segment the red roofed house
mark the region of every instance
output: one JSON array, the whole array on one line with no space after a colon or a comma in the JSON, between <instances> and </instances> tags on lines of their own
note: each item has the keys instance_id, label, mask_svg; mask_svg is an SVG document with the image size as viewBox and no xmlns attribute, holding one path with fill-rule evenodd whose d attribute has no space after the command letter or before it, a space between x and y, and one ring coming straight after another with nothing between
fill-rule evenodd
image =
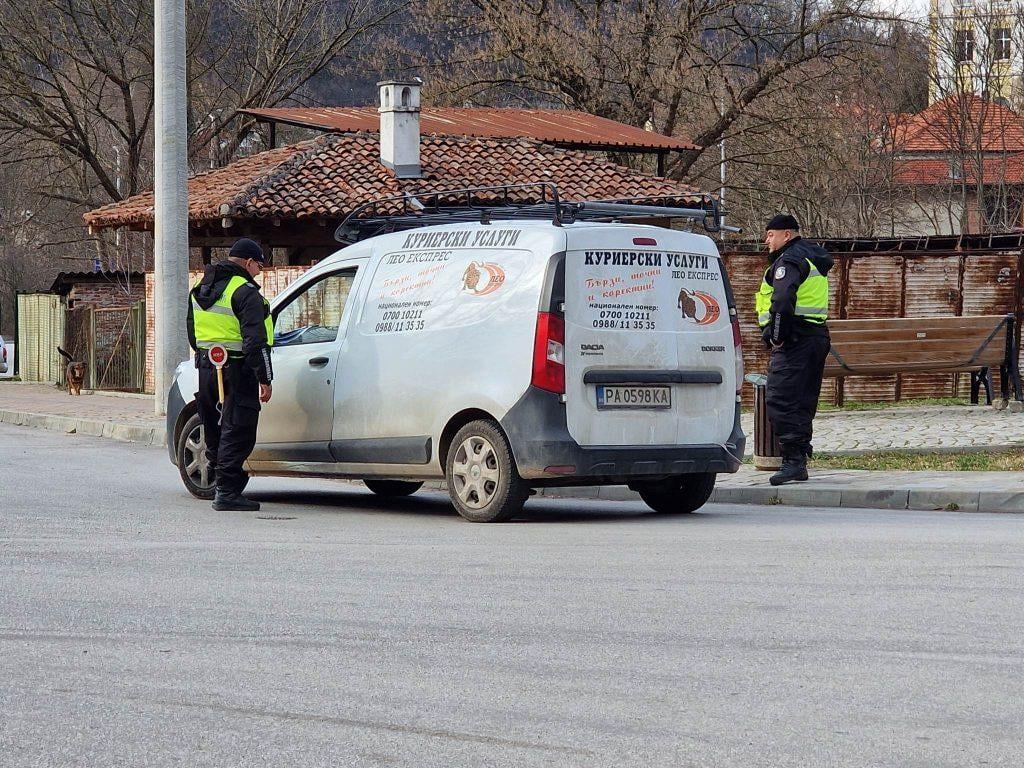
<instances>
[{"instance_id":1,"label":"red roofed house","mask_svg":"<svg viewBox=\"0 0 1024 768\"><path fill-rule=\"evenodd\" d=\"M195 270L243 236L257 240L270 255L273 267L260 274L265 296L273 296L312 263L343 247L333 238L336 228L348 214L367 202L403 194L424 196L437 191L483 186L535 185L507 190L507 199L516 203L541 203L539 182L552 182L565 200L649 198L652 205L704 207L710 199L685 183L643 174L610 161L597 151L638 152L659 155L693 149L690 143L582 113L557 110L482 110L474 116L471 110L437 111L431 117L434 127L449 126L450 133L420 136L419 81L381 83L382 104L375 125L368 124L367 110L351 111L360 122L316 124L322 110L287 110L281 122L331 132L303 142L261 152L191 178L188 183L190 262ZM91 230L124 227L151 232L154 222L154 195L150 191L87 213L84 220ZM146 391L152 391L152 330L154 301L147 301L148 325ZM473 203L494 202L500 195L480 195ZM153 294L152 275L147 275L147 299Z\"/></svg>"},{"instance_id":2,"label":"red roofed house","mask_svg":"<svg viewBox=\"0 0 1024 768\"><path fill-rule=\"evenodd\" d=\"M902 209L902 229L897 235L953 234L1004 231L1022 226L1022 201L1024 197L1024 118L1005 106L969 93L960 93L936 102L918 114L893 118L893 139L896 155L893 167L894 185L906 199Z\"/></svg>"},{"instance_id":3,"label":"red roofed house","mask_svg":"<svg viewBox=\"0 0 1024 768\"><path fill-rule=\"evenodd\" d=\"M202 251L202 262L209 262L212 249L226 247L242 236L252 237L271 250L274 265L308 264L341 248L333 236L337 225L357 207L372 200L403 194L416 195L455 188L552 182L566 200L652 197L660 205L696 205L709 199L687 184L640 173L612 162L592 150L663 154L692 149L690 143L581 113L552 110L484 110L472 121L463 109L459 120L433 115L434 127L448 125L452 133L420 135L419 83L386 83L381 85L382 99L407 99L408 106L384 104L377 118L381 131L368 131L367 110L333 110L360 114L360 120L323 125L310 118L331 110L277 110L289 124L336 132L288 146L270 149L189 179L190 247ZM151 191L89 212L84 219L91 230L120 227L151 231L154 217L154 198ZM531 203L538 189L512 191L513 202ZM523 133L514 136L517 124Z\"/></svg>"}]
</instances>

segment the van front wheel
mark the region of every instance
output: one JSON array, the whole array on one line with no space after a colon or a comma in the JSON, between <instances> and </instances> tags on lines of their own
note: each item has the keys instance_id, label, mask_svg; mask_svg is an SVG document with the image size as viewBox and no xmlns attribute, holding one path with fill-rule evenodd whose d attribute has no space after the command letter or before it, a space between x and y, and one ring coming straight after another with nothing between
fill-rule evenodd
<instances>
[{"instance_id":1,"label":"van front wheel","mask_svg":"<svg viewBox=\"0 0 1024 768\"><path fill-rule=\"evenodd\" d=\"M193 414L187 421L178 435L176 454L180 477L189 493L199 499L208 500L213 499L215 492L215 472L206 458L205 432L198 414Z\"/></svg>"},{"instance_id":2,"label":"van front wheel","mask_svg":"<svg viewBox=\"0 0 1024 768\"><path fill-rule=\"evenodd\" d=\"M645 503L656 512L664 514L684 514L693 512L703 506L708 500L713 492L716 479L716 473L698 473L684 475L657 482L630 485L639 494Z\"/></svg>"},{"instance_id":3,"label":"van front wheel","mask_svg":"<svg viewBox=\"0 0 1024 768\"><path fill-rule=\"evenodd\" d=\"M462 427L451 442L446 459L446 479L451 500L460 515L471 522L502 522L508 520L521 510L530 491L518 474L508 441L494 422L478 419Z\"/></svg>"}]
</instances>

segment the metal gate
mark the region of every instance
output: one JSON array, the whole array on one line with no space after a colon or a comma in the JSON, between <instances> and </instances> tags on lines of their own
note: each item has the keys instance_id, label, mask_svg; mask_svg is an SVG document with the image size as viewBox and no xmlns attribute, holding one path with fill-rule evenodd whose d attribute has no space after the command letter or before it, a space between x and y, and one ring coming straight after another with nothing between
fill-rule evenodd
<instances>
[{"instance_id":1,"label":"metal gate","mask_svg":"<svg viewBox=\"0 0 1024 768\"><path fill-rule=\"evenodd\" d=\"M19 293L17 297L17 372L22 381L63 384L65 377L65 362L57 351L57 346L64 346L65 316L65 306L63 297L52 294L41 294Z\"/></svg>"},{"instance_id":2,"label":"metal gate","mask_svg":"<svg viewBox=\"0 0 1024 768\"><path fill-rule=\"evenodd\" d=\"M138 392L142 391L145 355L145 302L139 302L130 307L96 308L91 309L91 323L90 332L93 342L89 360L89 375L94 384L93 389Z\"/></svg>"},{"instance_id":3,"label":"metal gate","mask_svg":"<svg viewBox=\"0 0 1024 768\"><path fill-rule=\"evenodd\" d=\"M83 386L88 389L142 392L145 361L145 302L138 302L133 306L111 307L88 307L68 310L66 327L67 351L86 364L86 378Z\"/></svg>"}]
</instances>

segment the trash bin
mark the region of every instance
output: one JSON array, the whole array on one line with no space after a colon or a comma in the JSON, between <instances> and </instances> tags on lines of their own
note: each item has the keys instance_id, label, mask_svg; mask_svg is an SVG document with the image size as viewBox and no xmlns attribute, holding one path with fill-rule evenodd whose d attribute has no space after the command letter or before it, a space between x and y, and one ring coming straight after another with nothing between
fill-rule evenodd
<instances>
[{"instance_id":1,"label":"trash bin","mask_svg":"<svg viewBox=\"0 0 1024 768\"><path fill-rule=\"evenodd\" d=\"M744 379L754 386L754 439L753 460L755 469L768 471L780 469L782 463L782 450L767 415L766 392L767 376L760 374L749 374Z\"/></svg>"}]
</instances>

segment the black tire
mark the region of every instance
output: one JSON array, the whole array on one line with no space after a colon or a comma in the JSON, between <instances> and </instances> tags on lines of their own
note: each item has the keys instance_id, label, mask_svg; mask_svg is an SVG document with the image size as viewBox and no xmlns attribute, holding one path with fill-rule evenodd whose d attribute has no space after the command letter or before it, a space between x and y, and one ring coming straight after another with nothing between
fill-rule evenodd
<instances>
[{"instance_id":1,"label":"black tire","mask_svg":"<svg viewBox=\"0 0 1024 768\"><path fill-rule=\"evenodd\" d=\"M460 515L471 522L505 522L520 512L530 491L519 476L508 441L496 423L489 420L476 420L460 428L449 446L445 466L445 475L451 500Z\"/></svg>"},{"instance_id":2,"label":"black tire","mask_svg":"<svg viewBox=\"0 0 1024 768\"><path fill-rule=\"evenodd\" d=\"M390 480L364 479L363 482L370 491L379 496L392 498L409 496L419 490L423 486L423 482Z\"/></svg>"},{"instance_id":3,"label":"black tire","mask_svg":"<svg viewBox=\"0 0 1024 768\"><path fill-rule=\"evenodd\" d=\"M714 490L716 473L699 473L679 476L668 480L645 484L637 484L633 486L647 505L656 512L663 514L686 514L694 512L706 503Z\"/></svg>"},{"instance_id":4,"label":"black tire","mask_svg":"<svg viewBox=\"0 0 1024 768\"><path fill-rule=\"evenodd\" d=\"M215 479L214 472L206 466L205 449L201 422L197 412L188 419L178 436L176 448L176 457L180 476L188 492L199 499L210 500L215 496Z\"/></svg>"}]
</instances>

